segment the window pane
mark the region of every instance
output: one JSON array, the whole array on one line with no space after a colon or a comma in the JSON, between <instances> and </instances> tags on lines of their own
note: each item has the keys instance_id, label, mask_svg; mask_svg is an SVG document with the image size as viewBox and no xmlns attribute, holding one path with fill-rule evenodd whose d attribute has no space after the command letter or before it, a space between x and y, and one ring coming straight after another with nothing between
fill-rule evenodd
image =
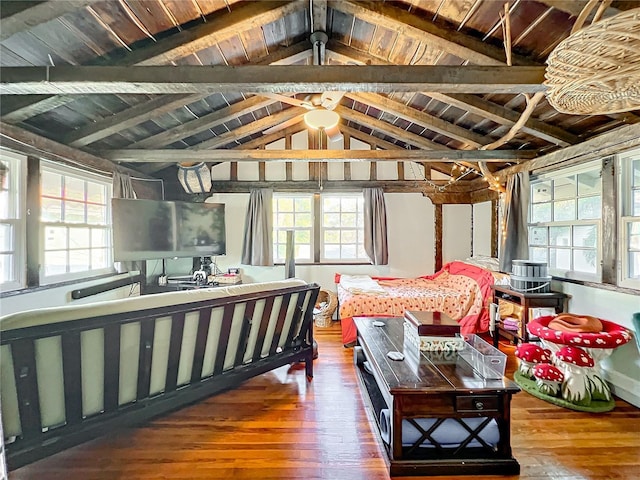
<instances>
[{"instance_id":1,"label":"window pane","mask_svg":"<svg viewBox=\"0 0 640 480\"><path fill-rule=\"evenodd\" d=\"M628 246L629 250L636 250L640 251L640 221L634 221L629 224L628 228L628 232L629 244Z\"/></svg>"},{"instance_id":2,"label":"window pane","mask_svg":"<svg viewBox=\"0 0 640 480\"><path fill-rule=\"evenodd\" d=\"M0 224L0 251L6 252L13 250L13 238L14 240L13 226L10 224Z\"/></svg>"},{"instance_id":3,"label":"window pane","mask_svg":"<svg viewBox=\"0 0 640 480\"><path fill-rule=\"evenodd\" d=\"M58 198L62 198L62 176L59 174L51 172L44 170L46 171L42 171L41 180L41 190L43 196L49 196Z\"/></svg>"},{"instance_id":4,"label":"window pane","mask_svg":"<svg viewBox=\"0 0 640 480\"><path fill-rule=\"evenodd\" d=\"M596 226L590 225L584 226L573 226L573 246L578 247L591 247L595 248L597 244L597 234L598 230Z\"/></svg>"},{"instance_id":5,"label":"window pane","mask_svg":"<svg viewBox=\"0 0 640 480\"><path fill-rule=\"evenodd\" d=\"M277 232L276 239L277 243L279 243L286 244L287 240L287 231L285 230L278 230Z\"/></svg>"},{"instance_id":6,"label":"window pane","mask_svg":"<svg viewBox=\"0 0 640 480\"><path fill-rule=\"evenodd\" d=\"M292 213L280 213L279 215L278 213L277 223L279 227L293 227L294 225L294 214Z\"/></svg>"},{"instance_id":7,"label":"window pane","mask_svg":"<svg viewBox=\"0 0 640 480\"><path fill-rule=\"evenodd\" d=\"M339 243L340 241L340 232L337 230L325 230L324 233L324 242L327 243Z\"/></svg>"},{"instance_id":8,"label":"window pane","mask_svg":"<svg viewBox=\"0 0 640 480\"><path fill-rule=\"evenodd\" d=\"M356 259L356 249L355 245L344 245L343 244L341 254L342 252L342 258L347 259Z\"/></svg>"},{"instance_id":9,"label":"window pane","mask_svg":"<svg viewBox=\"0 0 640 480\"><path fill-rule=\"evenodd\" d=\"M62 250L67 248L67 227L56 227L46 226L45 229L45 243L44 247L46 251L51 250ZM65 258L66 261L66 255Z\"/></svg>"},{"instance_id":10,"label":"window pane","mask_svg":"<svg viewBox=\"0 0 640 480\"><path fill-rule=\"evenodd\" d=\"M548 238L547 237L547 227L536 227L534 228L530 228L529 235L529 241L530 245L547 245Z\"/></svg>"},{"instance_id":11,"label":"window pane","mask_svg":"<svg viewBox=\"0 0 640 480\"><path fill-rule=\"evenodd\" d=\"M70 176L66 176L64 184L64 198L69 199L84 201L85 199L85 192L84 188L85 184L84 180L78 179Z\"/></svg>"},{"instance_id":12,"label":"window pane","mask_svg":"<svg viewBox=\"0 0 640 480\"><path fill-rule=\"evenodd\" d=\"M294 233L294 240L296 244L304 244L302 243L310 244L311 242L311 234L310 230L296 230ZM285 237L285 241L286 243L286 239Z\"/></svg>"},{"instance_id":13,"label":"window pane","mask_svg":"<svg viewBox=\"0 0 640 480\"><path fill-rule=\"evenodd\" d=\"M340 199L335 197L327 197L323 198L323 210L326 212L339 212L340 210Z\"/></svg>"},{"instance_id":14,"label":"window pane","mask_svg":"<svg viewBox=\"0 0 640 480\"><path fill-rule=\"evenodd\" d=\"M101 204L102 205L106 205L106 191L105 186L93 183L87 183L87 201L93 203Z\"/></svg>"},{"instance_id":15,"label":"window pane","mask_svg":"<svg viewBox=\"0 0 640 480\"><path fill-rule=\"evenodd\" d=\"M346 243L355 244L357 241L357 234L356 230L342 230L341 235L341 243ZM355 246L354 248L354 256L355 254Z\"/></svg>"},{"instance_id":16,"label":"window pane","mask_svg":"<svg viewBox=\"0 0 640 480\"><path fill-rule=\"evenodd\" d=\"M64 204L64 221L71 223L85 223L85 203L66 201Z\"/></svg>"},{"instance_id":17,"label":"window pane","mask_svg":"<svg viewBox=\"0 0 640 480\"><path fill-rule=\"evenodd\" d=\"M11 207L14 202L10 202L10 193L3 189L0 193L0 219L6 219L15 218L15 214L13 214Z\"/></svg>"},{"instance_id":18,"label":"window pane","mask_svg":"<svg viewBox=\"0 0 640 480\"><path fill-rule=\"evenodd\" d=\"M548 262L547 253L547 249L545 248L530 248L530 256L531 260L541 262Z\"/></svg>"},{"instance_id":19,"label":"window pane","mask_svg":"<svg viewBox=\"0 0 640 480\"><path fill-rule=\"evenodd\" d=\"M42 221L47 222L58 222L62 221L62 201L53 199L43 198L41 201L41 217Z\"/></svg>"},{"instance_id":20,"label":"window pane","mask_svg":"<svg viewBox=\"0 0 640 480\"><path fill-rule=\"evenodd\" d=\"M640 252L629 252L629 272L628 274L630 278L636 279L640 279Z\"/></svg>"},{"instance_id":21,"label":"window pane","mask_svg":"<svg viewBox=\"0 0 640 480\"><path fill-rule=\"evenodd\" d=\"M575 197L576 193L575 182L575 177L571 175L571 177L555 179L553 184L554 186L554 200L568 199Z\"/></svg>"},{"instance_id":22,"label":"window pane","mask_svg":"<svg viewBox=\"0 0 640 480\"><path fill-rule=\"evenodd\" d=\"M551 248L549 251L550 260L549 258L549 266L551 269L569 271L571 270L571 249L559 249Z\"/></svg>"},{"instance_id":23,"label":"window pane","mask_svg":"<svg viewBox=\"0 0 640 480\"><path fill-rule=\"evenodd\" d=\"M100 205L93 205L89 204L87 207L87 223L92 224L103 225L107 225L107 211L106 206Z\"/></svg>"},{"instance_id":24,"label":"window pane","mask_svg":"<svg viewBox=\"0 0 640 480\"><path fill-rule=\"evenodd\" d=\"M69 228L69 249L86 248L90 248L90 230L87 228Z\"/></svg>"},{"instance_id":25,"label":"window pane","mask_svg":"<svg viewBox=\"0 0 640 480\"><path fill-rule=\"evenodd\" d=\"M324 245L324 257L328 259L339 259L340 257L340 245L334 244Z\"/></svg>"},{"instance_id":26,"label":"window pane","mask_svg":"<svg viewBox=\"0 0 640 480\"><path fill-rule=\"evenodd\" d=\"M595 250L573 250L574 259L573 264L573 268L575 271L589 273L596 273L597 271L596 258L597 254Z\"/></svg>"},{"instance_id":27,"label":"window pane","mask_svg":"<svg viewBox=\"0 0 640 480\"><path fill-rule=\"evenodd\" d=\"M323 216L323 226L331 228L332 227L340 227L340 214L338 213L325 213Z\"/></svg>"},{"instance_id":28,"label":"window pane","mask_svg":"<svg viewBox=\"0 0 640 480\"><path fill-rule=\"evenodd\" d=\"M9 254L0 254L0 283L10 282L16 280L14 272L13 263L13 255Z\"/></svg>"},{"instance_id":29,"label":"window pane","mask_svg":"<svg viewBox=\"0 0 640 480\"><path fill-rule=\"evenodd\" d=\"M590 197L582 198L578 199L578 219L597 219L601 217L601 196L594 196Z\"/></svg>"},{"instance_id":30,"label":"window pane","mask_svg":"<svg viewBox=\"0 0 640 480\"><path fill-rule=\"evenodd\" d=\"M554 202L553 207L553 217L554 221L564 221L575 220L575 200L566 200Z\"/></svg>"},{"instance_id":31,"label":"window pane","mask_svg":"<svg viewBox=\"0 0 640 480\"><path fill-rule=\"evenodd\" d=\"M547 202L551 201L551 181L546 181L542 182L539 182L532 185L532 203L540 203Z\"/></svg>"},{"instance_id":32,"label":"window pane","mask_svg":"<svg viewBox=\"0 0 640 480\"><path fill-rule=\"evenodd\" d=\"M568 226L564 227L549 227L549 244L559 246L569 246L570 244L571 227Z\"/></svg>"},{"instance_id":33,"label":"window pane","mask_svg":"<svg viewBox=\"0 0 640 480\"><path fill-rule=\"evenodd\" d=\"M90 260L91 259L90 250L86 249L87 250L71 250L69 253L69 272L76 272L85 271L89 270L91 265Z\"/></svg>"},{"instance_id":34,"label":"window pane","mask_svg":"<svg viewBox=\"0 0 640 480\"><path fill-rule=\"evenodd\" d=\"M532 223L536 223L547 222L551 220L551 203L543 203L545 204L532 205L532 220L531 218Z\"/></svg>"},{"instance_id":35,"label":"window pane","mask_svg":"<svg viewBox=\"0 0 640 480\"><path fill-rule=\"evenodd\" d=\"M296 213L295 216L295 224L296 228L308 228L312 226L312 218L311 214L305 213Z\"/></svg>"},{"instance_id":36,"label":"window pane","mask_svg":"<svg viewBox=\"0 0 640 480\"><path fill-rule=\"evenodd\" d=\"M108 230L102 229L93 228L91 231L91 244L93 248L102 247L108 247L110 242L109 243L109 239Z\"/></svg>"},{"instance_id":37,"label":"window pane","mask_svg":"<svg viewBox=\"0 0 640 480\"><path fill-rule=\"evenodd\" d=\"M108 268L109 266L109 262L108 249L104 248L100 249L91 249L91 267L95 269Z\"/></svg>"},{"instance_id":38,"label":"window pane","mask_svg":"<svg viewBox=\"0 0 640 480\"><path fill-rule=\"evenodd\" d=\"M637 190L633 192L632 205L632 211L631 215L634 216L640 216L640 190Z\"/></svg>"},{"instance_id":39,"label":"window pane","mask_svg":"<svg viewBox=\"0 0 640 480\"><path fill-rule=\"evenodd\" d=\"M636 187L640 187L640 160L634 160L632 166L632 186Z\"/></svg>"},{"instance_id":40,"label":"window pane","mask_svg":"<svg viewBox=\"0 0 640 480\"><path fill-rule=\"evenodd\" d=\"M45 275L47 276L63 274L67 272L67 251L51 251L49 252L45 252L44 257L44 265Z\"/></svg>"},{"instance_id":41,"label":"window pane","mask_svg":"<svg viewBox=\"0 0 640 480\"><path fill-rule=\"evenodd\" d=\"M307 197L305 198L296 198L295 201L295 210L298 212L310 212L311 210L311 198Z\"/></svg>"},{"instance_id":42,"label":"window pane","mask_svg":"<svg viewBox=\"0 0 640 480\"><path fill-rule=\"evenodd\" d=\"M293 206L294 202L292 198L278 198L277 203L277 205L278 211L283 212L293 212Z\"/></svg>"},{"instance_id":43,"label":"window pane","mask_svg":"<svg viewBox=\"0 0 640 480\"><path fill-rule=\"evenodd\" d=\"M286 244L279 244L276 249L277 255L276 253L276 258L281 259L285 259L286 255Z\"/></svg>"},{"instance_id":44,"label":"window pane","mask_svg":"<svg viewBox=\"0 0 640 480\"><path fill-rule=\"evenodd\" d=\"M357 218L355 213L346 213L341 216L341 226L344 227L355 227L357 222Z\"/></svg>"},{"instance_id":45,"label":"window pane","mask_svg":"<svg viewBox=\"0 0 640 480\"><path fill-rule=\"evenodd\" d=\"M351 212L356 212L357 210L357 198L355 197L347 197L342 199L342 211Z\"/></svg>"},{"instance_id":46,"label":"window pane","mask_svg":"<svg viewBox=\"0 0 640 480\"><path fill-rule=\"evenodd\" d=\"M599 194L601 190L601 186L600 175L599 171L596 170L579 174L578 175L578 195L581 196L596 194Z\"/></svg>"},{"instance_id":47,"label":"window pane","mask_svg":"<svg viewBox=\"0 0 640 480\"><path fill-rule=\"evenodd\" d=\"M302 244L304 245L295 245L294 250L295 257L296 259L307 260L312 260L311 252L311 248L310 245L306 245Z\"/></svg>"}]
</instances>

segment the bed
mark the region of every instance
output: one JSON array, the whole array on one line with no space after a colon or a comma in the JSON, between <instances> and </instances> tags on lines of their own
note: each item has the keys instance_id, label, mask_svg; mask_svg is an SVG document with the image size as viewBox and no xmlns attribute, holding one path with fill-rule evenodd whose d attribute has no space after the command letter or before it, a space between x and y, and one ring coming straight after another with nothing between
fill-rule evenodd
<instances>
[{"instance_id":1,"label":"bed","mask_svg":"<svg viewBox=\"0 0 640 480\"><path fill-rule=\"evenodd\" d=\"M491 297L491 285L504 281L504 274L498 273L494 262L466 260L447 263L441 270L432 275L413 278L370 277L361 275L336 275L337 290L339 302L339 317L341 321L343 342L346 346L355 342L357 334L353 318L359 316L394 317L403 316L405 310L431 311L443 312L458 321L464 334L486 332L489 328L488 304Z\"/></svg>"}]
</instances>

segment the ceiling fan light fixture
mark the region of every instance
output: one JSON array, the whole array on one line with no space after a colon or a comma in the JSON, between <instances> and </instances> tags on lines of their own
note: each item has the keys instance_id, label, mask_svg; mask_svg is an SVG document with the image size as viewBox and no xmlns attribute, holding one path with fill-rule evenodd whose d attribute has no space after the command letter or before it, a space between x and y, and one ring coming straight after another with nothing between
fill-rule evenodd
<instances>
[{"instance_id":1,"label":"ceiling fan light fixture","mask_svg":"<svg viewBox=\"0 0 640 480\"><path fill-rule=\"evenodd\" d=\"M325 128L325 132L329 141L334 142L335 142L339 141L343 139L343 135L337 125L334 126L329 128Z\"/></svg>"},{"instance_id":2,"label":"ceiling fan light fixture","mask_svg":"<svg viewBox=\"0 0 640 480\"><path fill-rule=\"evenodd\" d=\"M304 119L307 126L313 129L323 129L326 131L337 126L340 120L340 116L334 111L322 109L316 109L308 112L304 115Z\"/></svg>"}]
</instances>

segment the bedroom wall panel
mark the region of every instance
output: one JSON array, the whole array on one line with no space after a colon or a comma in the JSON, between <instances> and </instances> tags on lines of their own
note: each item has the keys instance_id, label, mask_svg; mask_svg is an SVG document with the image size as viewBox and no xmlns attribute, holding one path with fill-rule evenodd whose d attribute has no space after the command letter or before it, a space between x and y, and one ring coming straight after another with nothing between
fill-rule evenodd
<instances>
[{"instance_id":1,"label":"bedroom wall panel","mask_svg":"<svg viewBox=\"0 0 640 480\"><path fill-rule=\"evenodd\" d=\"M472 205L443 205L443 264L455 260L462 260L469 257L471 253L472 232L471 225L471 217Z\"/></svg>"},{"instance_id":2,"label":"bedroom wall panel","mask_svg":"<svg viewBox=\"0 0 640 480\"><path fill-rule=\"evenodd\" d=\"M473 233L472 254L475 256L481 255L486 256L491 256L491 210L492 206L491 201L474 204L472 207L473 209Z\"/></svg>"}]
</instances>

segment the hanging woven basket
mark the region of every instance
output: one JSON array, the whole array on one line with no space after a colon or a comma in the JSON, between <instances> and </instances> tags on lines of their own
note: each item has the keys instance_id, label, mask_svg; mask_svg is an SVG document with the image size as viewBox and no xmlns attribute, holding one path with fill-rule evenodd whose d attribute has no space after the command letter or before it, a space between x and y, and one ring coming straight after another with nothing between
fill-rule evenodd
<instances>
[{"instance_id":1,"label":"hanging woven basket","mask_svg":"<svg viewBox=\"0 0 640 480\"><path fill-rule=\"evenodd\" d=\"M640 108L640 8L635 8L598 22L573 33L554 49L547 60L546 79L545 84L548 88L547 99L554 108L561 113L594 115L623 112Z\"/></svg>"},{"instance_id":2,"label":"hanging woven basket","mask_svg":"<svg viewBox=\"0 0 640 480\"><path fill-rule=\"evenodd\" d=\"M316 306L314 309L314 322L317 327L327 327L331 326L333 317L338 304L338 299L336 293L324 289L320 289L316 302Z\"/></svg>"}]
</instances>

